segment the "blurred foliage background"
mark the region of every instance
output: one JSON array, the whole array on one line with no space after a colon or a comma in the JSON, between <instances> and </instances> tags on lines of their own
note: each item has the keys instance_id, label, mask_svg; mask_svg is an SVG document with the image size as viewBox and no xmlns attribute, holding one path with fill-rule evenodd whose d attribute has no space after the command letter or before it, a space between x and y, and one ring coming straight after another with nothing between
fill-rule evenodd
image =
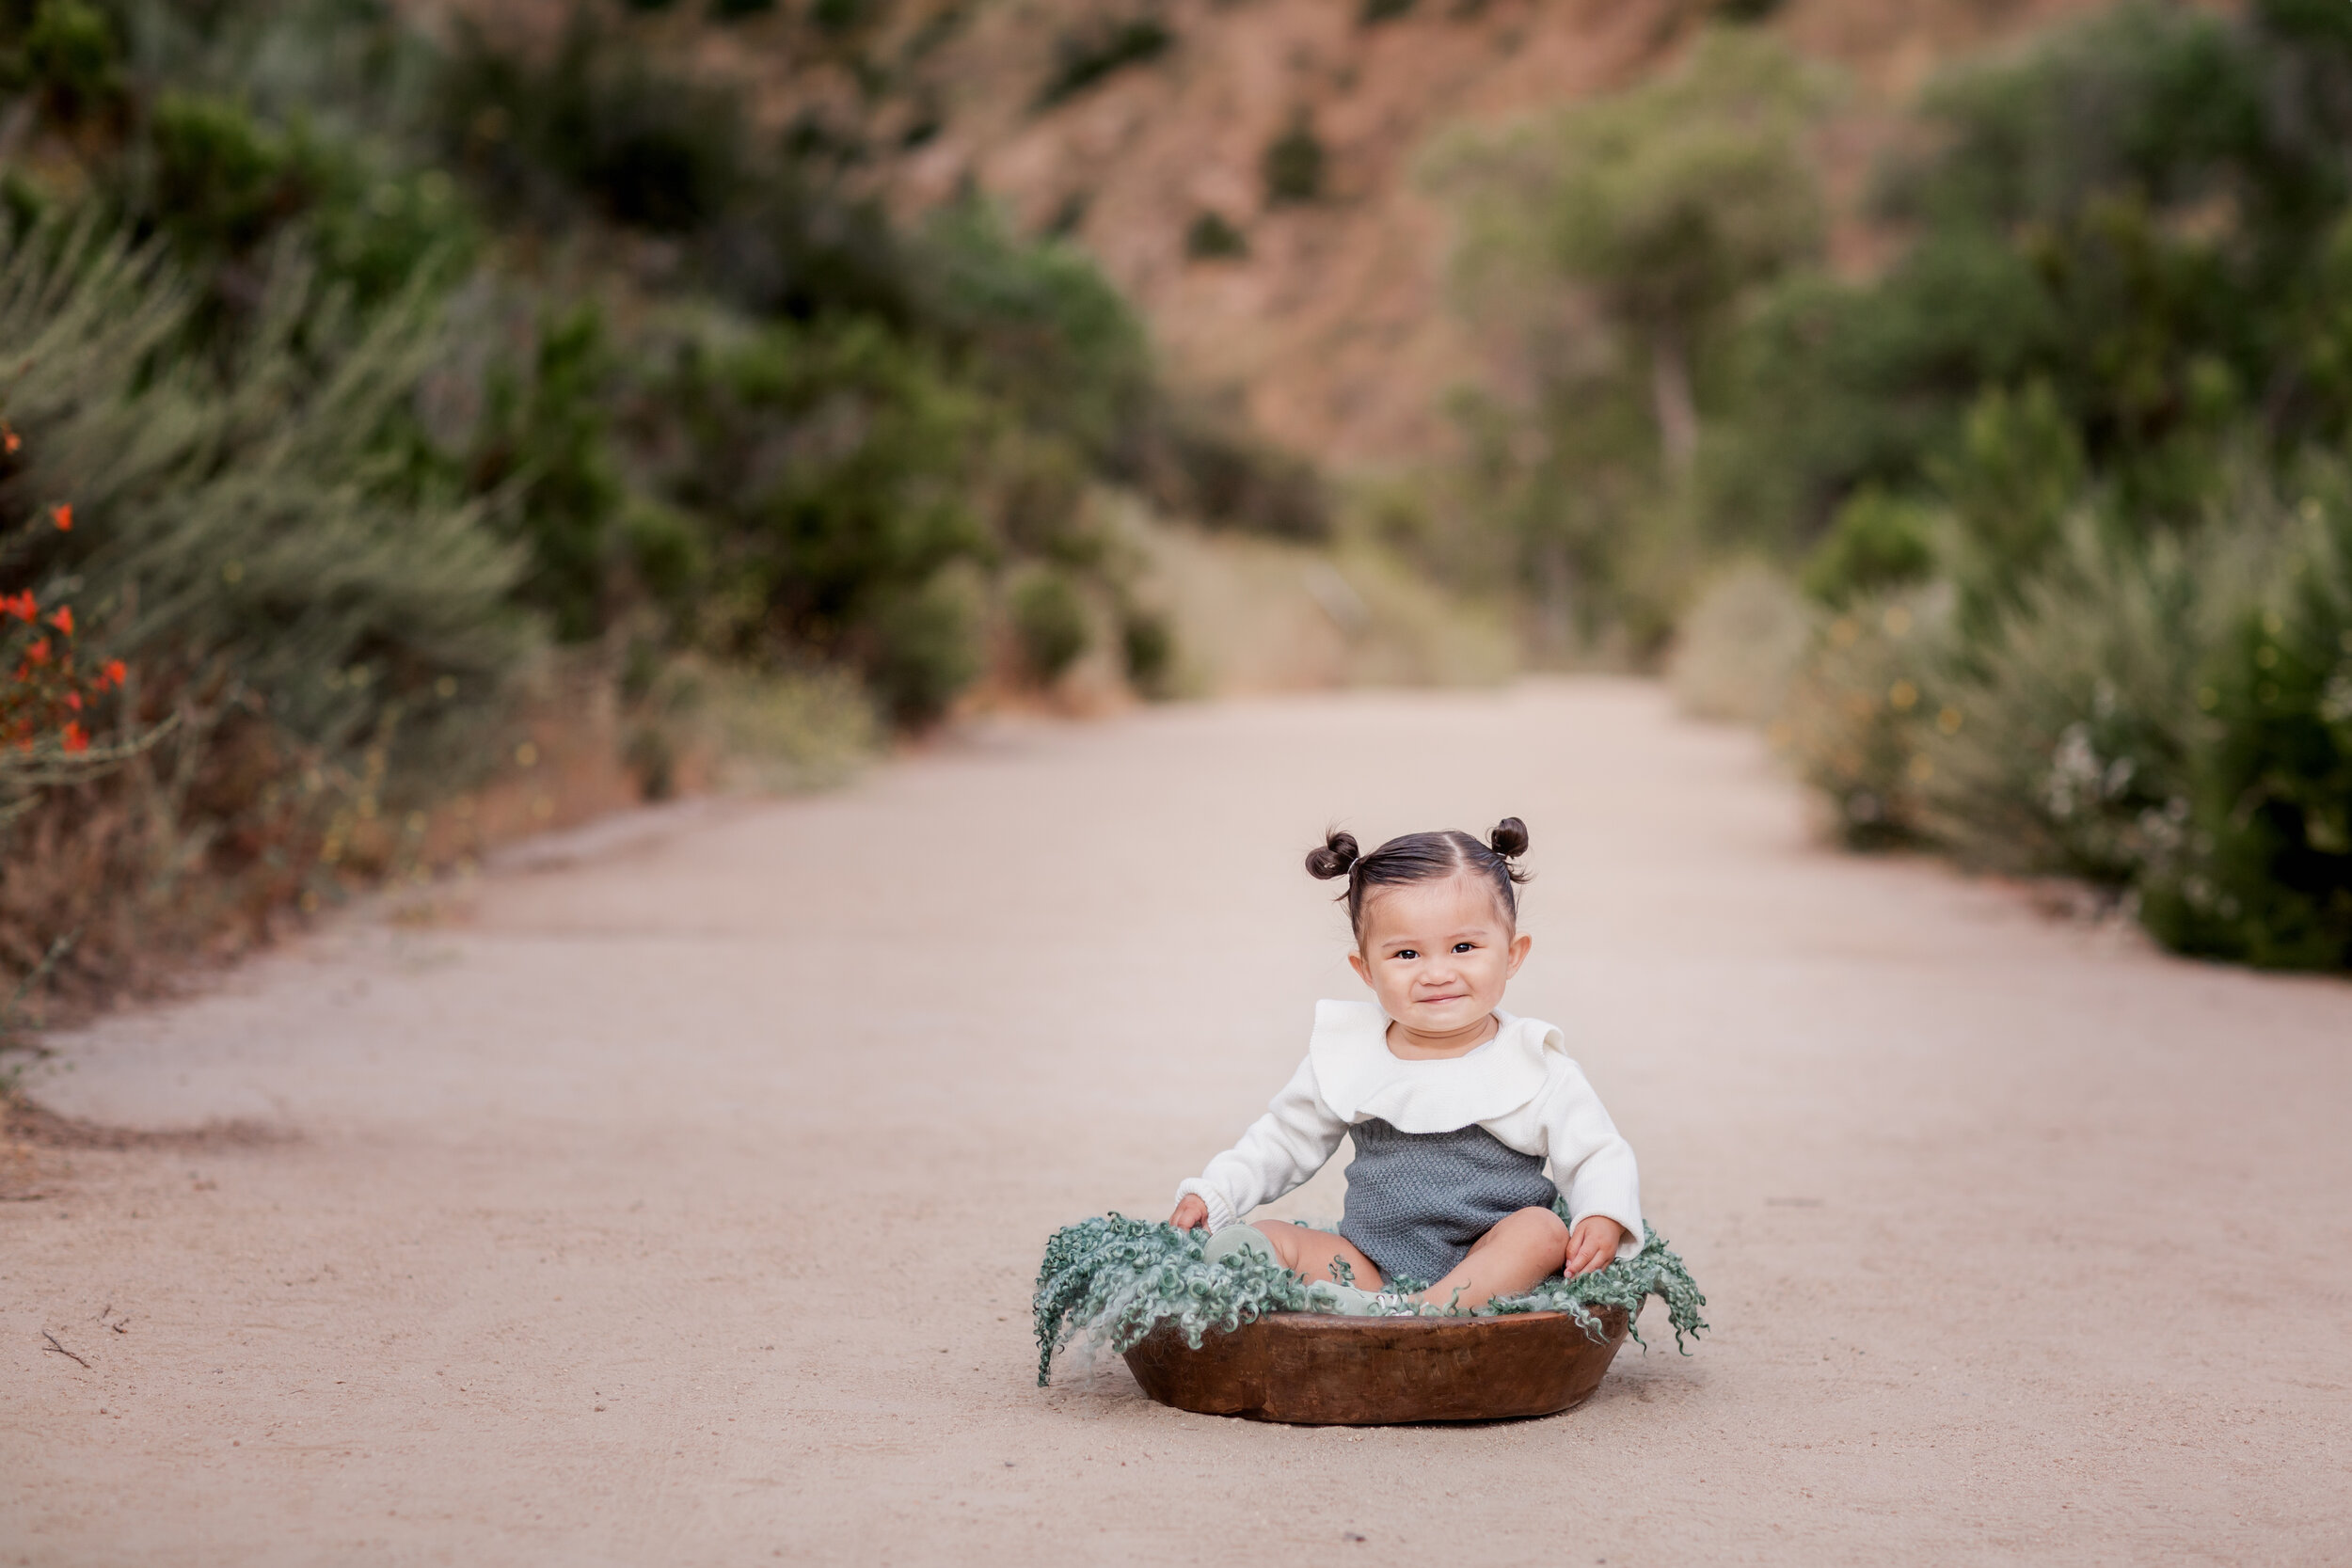
<instances>
[{"instance_id":1,"label":"blurred foliage background","mask_svg":"<svg viewBox=\"0 0 2352 1568\"><path fill-rule=\"evenodd\" d=\"M1518 580L1556 643L1648 657L1677 638L1677 675L1693 706L1768 721L1855 846L1929 845L1998 872L2087 879L2179 950L2285 968L2352 966L2352 508L2344 468L2352 430L2352 8L2307 0L2261 0L2233 15L2147 2L2110 8L1938 77L1878 170L1864 215L1890 241L1890 259L1858 277L1824 263L1825 203L1809 134L1839 87L1758 28L1717 29L1656 80L1496 133L1460 134L1435 149L1425 177L1462 214L1456 269L1466 309L1502 314L1528 349L1520 396L1461 395L1467 459L1422 475L1390 503L1394 535L1427 556Z\"/></svg>"},{"instance_id":2,"label":"blurred foliage background","mask_svg":"<svg viewBox=\"0 0 2352 1568\"><path fill-rule=\"evenodd\" d=\"M377 0L0 0L0 592L73 607L80 657L126 668L63 733L0 759L0 977L94 997L380 879L428 879L513 833L746 772L766 784L814 782L972 702L1172 695L1275 664L1325 678L1497 678L1515 666L1667 667L1692 707L1766 724L1855 847L1929 846L2001 873L2077 879L2181 950L2278 967L2352 967L2352 12L2333 0L2259 0L2226 13L2142 0L2098 8L1944 71L1899 110L1861 194L1836 188L1826 146L1853 85L1791 44L1770 5L1669 8L1655 61L1618 89L1427 137L1408 178L1451 231L1449 309L1495 353L1483 373L1426 387L1448 438L1386 463L1326 469L1258 435L1242 400L1172 375L1143 316L1079 241L1085 200L1025 217L971 183L912 202L878 172L924 156L950 108L938 78L965 8L742 0L583 6L506 33L451 10L428 29ZM1250 195L1171 212L1175 267L1208 277L1287 264L1283 230L1343 212L1362 184L1332 104L1300 94L1257 152ZM1220 10L1074 11L1006 90L1033 123L1172 71ZM850 108L758 94L704 62L747 30L847 82ZM1356 35L1491 24L1481 10L1365 7Z\"/></svg>"},{"instance_id":3,"label":"blurred foliage background","mask_svg":"<svg viewBox=\"0 0 2352 1568\"><path fill-rule=\"evenodd\" d=\"M382 876L422 877L512 832L612 804L612 766L652 799L747 746L762 778L825 775L887 728L929 725L979 679L1051 689L1087 654L1147 693L1170 682L1175 644L1101 498L1110 486L1211 523L1311 540L1327 531L1326 498L1311 468L1168 391L1136 313L1075 245L1019 235L977 194L897 220L846 177L856 153L800 126L763 129L738 90L705 79L628 9L580 8L557 35L498 40L462 20L431 38L374 0L14 0L0 8L0 326L10 444L0 483L6 587L71 597L96 657L123 658L131 678L90 717L116 766L58 773L55 748L1 764L46 789L13 821L0 903L0 972L100 991L189 950L253 941L274 918Z\"/></svg>"}]
</instances>

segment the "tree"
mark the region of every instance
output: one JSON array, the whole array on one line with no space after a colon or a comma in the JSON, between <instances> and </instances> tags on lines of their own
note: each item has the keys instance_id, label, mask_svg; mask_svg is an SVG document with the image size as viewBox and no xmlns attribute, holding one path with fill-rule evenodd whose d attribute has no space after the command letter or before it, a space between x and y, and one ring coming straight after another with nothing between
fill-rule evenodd
<instances>
[{"instance_id":1,"label":"tree","mask_svg":"<svg viewBox=\"0 0 2352 1568\"><path fill-rule=\"evenodd\" d=\"M1691 367L1701 341L1751 290L1818 254L1823 236L1823 205L1801 141L1827 97L1822 83L1804 65L1772 41L1743 30L1705 34L1686 62L1664 77L1613 96L1581 103L1499 136L1463 138L1442 151L1432 171L1464 216L1460 280L1475 293L1508 282L1572 285L1590 292L1610 322L1635 341L1649 360L1650 401L1664 467L1677 479L1688 473L1698 447L1699 417Z\"/></svg>"}]
</instances>

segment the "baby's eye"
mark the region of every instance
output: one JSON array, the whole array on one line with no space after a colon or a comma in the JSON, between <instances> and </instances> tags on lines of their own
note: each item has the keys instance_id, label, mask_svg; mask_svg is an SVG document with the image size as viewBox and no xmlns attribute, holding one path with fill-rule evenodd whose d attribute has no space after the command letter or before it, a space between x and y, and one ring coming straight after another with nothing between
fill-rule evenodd
<instances>
[{"instance_id":1,"label":"baby's eye","mask_svg":"<svg viewBox=\"0 0 2352 1568\"><path fill-rule=\"evenodd\" d=\"M1407 948L1397 951L1392 957L1399 959L1415 959L1420 956L1417 950Z\"/></svg>"},{"instance_id":2,"label":"baby's eye","mask_svg":"<svg viewBox=\"0 0 2352 1568\"><path fill-rule=\"evenodd\" d=\"M1462 942L1454 944L1453 950L1456 954L1466 953L1474 949L1476 944L1469 942Z\"/></svg>"}]
</instances>

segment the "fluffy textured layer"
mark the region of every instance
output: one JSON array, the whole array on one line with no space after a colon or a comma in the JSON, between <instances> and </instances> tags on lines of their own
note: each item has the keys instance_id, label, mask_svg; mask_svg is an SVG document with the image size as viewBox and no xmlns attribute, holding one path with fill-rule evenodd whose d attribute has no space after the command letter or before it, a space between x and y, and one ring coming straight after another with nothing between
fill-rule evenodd
<instances>
[{"instance_id":1,"label":"fluffy textured layer","mask_svg":"<svg viewBox=\"0 0 2352 1568\"><path fill-rule=\"evenodd\" d=\"M1269 1313L1305 1309L1305 1278L1252 1252L1238 1253L1211 1265L1201 1258L1207 1234L1109 1214L1062 1228L1049 1241L1039 1275L1034 1302L1041 1387L1047 1383L1053 1356L1082 1334L1114 1354L1124 1353L1165 1320L1175 1320L1189 1345L1197 1349L1207 1332L1228 1332ZM1663 1300L1678 1348L1707 1328L1698 1312L1706 1302L1680 1258L1645 1226L1642 1251L1581 1277L1550 1279L1524 1294L1500 1298L1462 1315L1482 1317L1537 1311L1564 1311L1575 1316L1596 1338L1602 1331L1593 1307L1614 1305L1634 1320L1648 1296Z\"/></svg>"}]
</instances>

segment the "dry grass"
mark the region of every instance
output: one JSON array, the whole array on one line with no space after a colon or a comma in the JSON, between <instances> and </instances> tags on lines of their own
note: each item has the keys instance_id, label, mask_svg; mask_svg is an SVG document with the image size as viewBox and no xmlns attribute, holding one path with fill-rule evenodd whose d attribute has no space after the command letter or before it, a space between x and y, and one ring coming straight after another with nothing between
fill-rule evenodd
<instances>
[{"instance_id":1,"label":"dry grass","mask_svg":"<svg viewBox=\"0 0 2352 1568\"><path fill-rule=\"evenodd\" d=\"M1669 684L1681 709L1698 717L1766 724L1780 716L1813 634L1814 612L1784 575L1759 563L1742 563L1715 579L1682 621L1667 666Z\"/></svg>"},{"instance_id":2,"label":"dry grass","mask_svg":"<svg viewBox=\"0 0 2352 1568\"><path fill-rule=\"evenodd\" d=\"M1129 507L1121 517L1121 531L1146 561L1140 595L1168 617L1175 630L1179 661L1176 689L1185 695L1375 686L1488 685L1509 679L1520 667L1516 636L1503 614L1447 594L1377 549L1363 546L1325 550L1240 535L1209 533L1152 517L1139 507Z\"/></svg>"}]
</instances>

